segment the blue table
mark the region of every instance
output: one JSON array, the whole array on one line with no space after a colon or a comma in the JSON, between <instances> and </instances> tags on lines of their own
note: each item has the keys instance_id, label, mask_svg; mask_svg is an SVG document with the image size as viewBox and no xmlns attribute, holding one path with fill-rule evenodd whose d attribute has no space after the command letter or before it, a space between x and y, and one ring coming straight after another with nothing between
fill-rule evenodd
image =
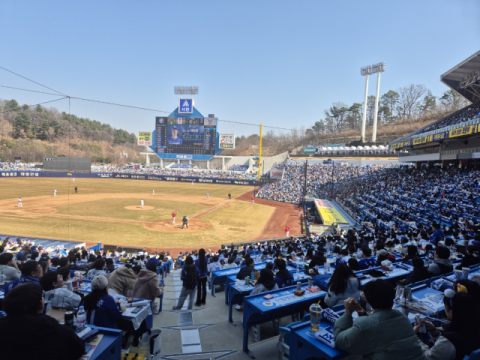
<instances>
[{"instance_id":1,"label":"blue table","mask_svg":"<svg viewBox=\"0 0 480 360\"><path fill-rule=\"evenodd\" d=\"M314 336L310 328L310 321L291 326L290 331L290 345L289 357L290 359L301 360L307 359L312 357L330 360L336 360L344 358L350 355L350 354L340 350L332 348L318 340L314 338ZM320 328L324 328L333 325L323 319L320 324Z\"/></svg>"},{"instance_id":2,"label":"blue table","mask_svg":"<svg viewBox=\"0 0 480 360\"><path fill-rule=\"evenodd\" d=\"M254 288L255 287L250 285L246 286L235 286L236 280L236 275L231 276L227 277L226 294L226 301L229 308L229 321L232 325L237 326L233 321L232 314L233 304L239 303L240 300L243 300L244 297L249 295ZM309 276L301 272L299 274L293 273L295 281L299 281L303 283L308 282ZM263 293L264 296L267 293Z\"/></svg>"},{"instance_id":3,"label":"blue table","mask_svg":"<svg viewBox=\"0 0 480 360\"><path fill-rule=\"evenodd\" d=\"M122 330L97 327L92 325L88 325L90 328L99 330L99 334L102 334L103 336L97 347L91 356L90 360L121 360Z\"/></svg>"},{"instance_id":4,"label":"blue table","mask_svg":"<svg viewBox=\"0 0 480 360\"><path fill-rule=\"evenodd\" d=\"M210 281L211 287L211 295L215 297L215 285L225 284L227 276L234 275L236 275L240 270L243 266L239 267L221 270L213 272L212 273ZM266 263L259 263L254 265L256 270L260 270L266 267ZM295 269L287 265L287 269L290 271Z\"/></svg>"},{"instance_id":5,"label":"blue table","mask_svg":"<svg viewBox=\"0 0 480 360\"><path fill-rule=\"evenodd\" d=\"M307 290L303 296L295 296L292 291L296 290L296 286L293 286L267 292L275 297L269 300L264 299L265 293L245 297L244 302L243 327L244 327L243 349L251 358L255 358L250 352L248 348L248 335L250 327L259 324L297 313L303 311L307 311L311 303L316 303L322 298L326 296L326 292L322 291L315 293L311 293ZM306 290L309 284L302 284L302 290Z\"/></svg>"},{"instance_id":6,"label":"blue table","mask_svg":"<svg viewBox=\"0 0 480 360\"><path fill-rule=\"evenodd\" d=\"M378 267L374 268L372 268L383 272L387 274L387 276L381 277L376 278L370 277L366 279L361 279L360 281L361 285L364 285L370 281L379 279L390 280L396 280L406 276L413 270L413 266L406 264L401 264L409 268L409 270L405 270L399 267L398 268L394 262L393 267L394 265L394 270L392 271L386 271ZM372 269L365 269L367 270L363 270L356 272L356 275L363 275L363 273L367 272Z\"/></svg>"}]
</instances>

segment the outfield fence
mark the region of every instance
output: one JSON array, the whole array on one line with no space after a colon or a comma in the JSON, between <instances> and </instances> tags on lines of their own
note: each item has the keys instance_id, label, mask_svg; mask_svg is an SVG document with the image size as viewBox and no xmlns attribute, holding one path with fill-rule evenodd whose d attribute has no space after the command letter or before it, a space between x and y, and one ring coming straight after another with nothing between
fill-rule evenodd
<instances>
[{"instance_id":1,"label":"outfield fence","mask_svg":"<svg viewBox=\"0 0 480 360\"><path fill-rule=\"evenodd\" d=\"M140 174L110 173L103 172L101 173L90 173L68 172L53 172L31 171L0 171L0 178L22 177L49 178L60 178L64 177L77 178L105 178L124 179L147 180L157 181L180 182L200 183L211 184L241 185L246 186L255 186L259 185L259 182L255 180L221 179L217 178L186 177L180 176Z\"/></svg>"}]
</instances>

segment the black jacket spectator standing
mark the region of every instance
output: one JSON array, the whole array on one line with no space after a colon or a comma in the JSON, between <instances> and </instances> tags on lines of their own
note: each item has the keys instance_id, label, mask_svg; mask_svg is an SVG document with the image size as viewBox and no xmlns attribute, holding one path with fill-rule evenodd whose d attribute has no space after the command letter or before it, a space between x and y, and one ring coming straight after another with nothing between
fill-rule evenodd
<instances>
[{"instance_id":1,"label":"black jacket spectator standing","mask_svg":"<svg viewBox=\"0 0 480 360\"><path fill-rule=\"evenodd\" d=\"M43 315L42 287L33 283L27 283L13 289L6 297L4 307L7 316L0 318L0 346L2 359L29 360L78 360L84 353L85 348L83 342L74 332L47 315Z\"/></svg>"}]
</instances>

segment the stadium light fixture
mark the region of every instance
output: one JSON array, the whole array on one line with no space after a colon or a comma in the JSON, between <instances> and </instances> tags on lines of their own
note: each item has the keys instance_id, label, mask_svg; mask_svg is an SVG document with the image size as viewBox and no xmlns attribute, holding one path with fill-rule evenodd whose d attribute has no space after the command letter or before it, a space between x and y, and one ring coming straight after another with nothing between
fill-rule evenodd
<instances>
[{"instance_id":1,"label":"stadium light fixture","mask_svg":"<svg viewBox=\"0 0 480 360\"><path fill-rule=\"evenodd\" d=\"M175 86L174 88L174 92L175 94L184 95L197 95L199 92L199 87L197 86Z\"/></svg>"},{"instance_id":2,"label":"stadium light fixture","mask_svg":"<svg viewBox=\"0 0 480 360\"><path fill-rule=\"evenodd\" d=\"M377 124L378 110L379 92L380 84L380 77L381 73L385 71L386 67L386 63L383 62L367 66L361 68L361 75L366 77L364 104L362 121L361 138L362 143L365 142L366 113L367 109L368 93L368 87L369 75L377 73L377 83L375 104L375 108L373 129L372 138L372 142L376 141Z\"/></svg>"}]
</instances>

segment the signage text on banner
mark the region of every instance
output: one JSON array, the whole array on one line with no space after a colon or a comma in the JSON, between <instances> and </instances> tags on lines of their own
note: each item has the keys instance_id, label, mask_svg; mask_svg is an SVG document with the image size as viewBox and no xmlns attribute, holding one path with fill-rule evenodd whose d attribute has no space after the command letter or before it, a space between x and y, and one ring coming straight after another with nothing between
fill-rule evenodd
<instances>
[{"instance_id":1,"label":"signage text on banner","mask_svg":"<svg viewBox=\"0 0 480 360\"><path fill-rule=\"evenodd\" d=\"M347 224L348 222L329 201L325 200L316 199L315 204L316 208L323 220L324 225L333 225L333 223L340 223Z\"/></svg>"},{"instance_id":2,"label":"signage text on banner","mask_svg":"<svg viewBox=\"0 0 480 360\"><path fill-rule=\"evenodd\" d=\"M152 132L138 132L138 136L137 145L141 145L150 146L152 145Z\"/></svg>"},{"instance_id":3,"label":"signage text on banner","mask_svg":"<svg viewBox=\"0 0 480 360\"><path fill-rule=\"evenodd\" d=\"M455 137L467 135L472 134L474 126L470 125L465 127L449 131L449 136L450 138Z\"/></svg>"},{"instance_id":4,"label":"signage text on banner","mask_svg":"<svg viewBox=\"0 0 480 360\"><path fill-rule=\"evenodd\" d=\"M219 149L235 149L235 135L233 134L219 134Z\"/></svg>"}]
</instances>

